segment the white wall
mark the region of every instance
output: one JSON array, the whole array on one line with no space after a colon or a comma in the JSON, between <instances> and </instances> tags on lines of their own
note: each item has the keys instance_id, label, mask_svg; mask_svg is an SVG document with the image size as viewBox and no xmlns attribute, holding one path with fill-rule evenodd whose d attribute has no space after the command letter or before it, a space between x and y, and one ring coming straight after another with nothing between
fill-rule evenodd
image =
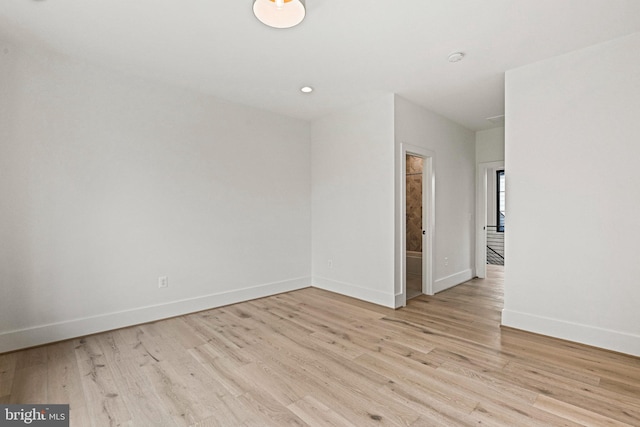
<instances>
[{"instance_id":1,"label":"white wall","mask_svg":"<svg viewBox=\"0 0 640 427\"><path fill-rule=\"evenodd\" d=\"M476 132L476 164L485 163L504 162L504 152L505 148L504 131L504 126ZM496 225L496 209L497 204L495 191L496 187L496 171L504 169L504 167L487 167L487 191L486 195L487 219L487 225Z\"/></svg>"},{"instance_id":2,"label":"white wall","mask_svg":"<svg viewBox=\"0 0 640 427\"><path fill-rule=\"evenodd\" d=\"M506 75L506 140L508 233L506 237L505 302L502 322L506 325L640 356L640 264L639 260L640 224L640 166L640 72L640 33L630 36L509 71Z\"/></svg>"},{"instance_id":3,"label":"white wall","mask_svg":"<svg viewBox=\"0 0 640 427\"><path fill-rule=\"evenodd\" d=\"M401 183L402 156L400 144L407 144L423 148L435 153L434 165L435 181L435 220L433 265L434 271L434 292L438 292L466 281L474 276L475 148L475 133L443 117L416 105L401 97L395 96L395 131L396 195L395 199L396 217L400 218L402 200ZM396 220L396 262L395 293L401 292L403 262L401 241L400 220Z\"/></svg>"},{"instance_id":4,"label":"white wall","mask_svg":"<svg viewBox=\"0 0 640 427\"><path fill-rule=\"evenodd\" d=\"M393 143L393 95L388 95L377 100L342 111L312 122L311 128L312 154L312 268L314 286L330 290L390 307L394 306L394 158ZM333 266L327 265L330 259Z\"/></svg>"},{"instance_id":5,"label":"white wall","mask_svg":"<svg viewBox=\"0 0 640 427\"><path fill-rule=\"evenodd\" d=\"M13 46L7 54L0 50L0 203L0 352L216 306L310 285L310 160L309 123L132 78L46 52L28 51ZM158 276L169 276L169 289L158 289Z\"/></svg>"},{"instance_id":6,"label":"white wall","mask_svg":"<svg viewBox=\"0 0 640 427\"><path fill-rule=\"evenodd\" d=\"M505 157L505 149L504 126L476 132L475 137L476 159L476 163L482 163L500 161L504 161Z\"/></svg>"}]
</instances>

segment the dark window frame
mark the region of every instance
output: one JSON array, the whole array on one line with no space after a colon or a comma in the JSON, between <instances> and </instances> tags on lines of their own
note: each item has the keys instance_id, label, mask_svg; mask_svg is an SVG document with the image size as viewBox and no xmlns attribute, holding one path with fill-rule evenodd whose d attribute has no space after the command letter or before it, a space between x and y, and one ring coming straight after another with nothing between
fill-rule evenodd
<instances>
[{"instance_id":1,"label":"dark window frame","mask_svg":"<svg viewBox=\"0 0 640 427\"><path fill-rule=\"evenodd\" d=\"M496 228L497 232L504 232L504 218L501 218L500 203L500 197L501 193L505 193L506 189L501 190L500 185L500 178L504 176L504 170L497 170L496 173Z\"/></svg>"}]
</instances>

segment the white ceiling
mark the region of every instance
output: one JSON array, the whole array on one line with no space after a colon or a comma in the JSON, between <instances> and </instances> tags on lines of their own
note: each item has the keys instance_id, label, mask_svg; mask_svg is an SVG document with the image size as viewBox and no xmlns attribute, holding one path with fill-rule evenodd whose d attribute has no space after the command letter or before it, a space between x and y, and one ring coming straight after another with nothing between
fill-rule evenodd
<instances>
[{"instance_id":1,"label":"white ceiling","mask_svg":"<svg viewBox=\"0 0 640 427\"><path fill-rule=\"evenodd\" d=\"M297 27L281 31L264 26L252 14L252 0L0 0L0 37L14 42L43 44L56 51L119 70L191 88L229 100L304 119L313 119L338 109L393 92L447 117L474 131L495 126L485 118L504 114L504 71L560 54L640 31L640 0L307 0L307 19ZM447 56L453 51L463 51L467 55L461 63L448 63ZM310 84L316 90L310 95L300 94L299 87Z\"/></svg>"}]
</instances>

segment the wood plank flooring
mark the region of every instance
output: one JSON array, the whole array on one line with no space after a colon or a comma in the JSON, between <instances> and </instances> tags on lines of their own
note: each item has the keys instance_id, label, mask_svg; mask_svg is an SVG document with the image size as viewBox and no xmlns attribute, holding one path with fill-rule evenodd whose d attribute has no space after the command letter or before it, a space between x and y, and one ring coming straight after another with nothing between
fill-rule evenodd
<instances>
[{"instance_id":1,"label":"wood plank flooring","mask_svg":"<svg viewBox=\"0 0 640 427\"><path fill-rule=\"evenodd\" d=\"M491 268L489 279L471 281L432 297L421 296L411 300L406 308L395 311L312 288L13 353L0 355L0 403L70 403L71 426L364 426L369 425L398 426L640 426L640 359L568 342L499 327L502 304L501 268Z\"/></svg>"}]
</instances>

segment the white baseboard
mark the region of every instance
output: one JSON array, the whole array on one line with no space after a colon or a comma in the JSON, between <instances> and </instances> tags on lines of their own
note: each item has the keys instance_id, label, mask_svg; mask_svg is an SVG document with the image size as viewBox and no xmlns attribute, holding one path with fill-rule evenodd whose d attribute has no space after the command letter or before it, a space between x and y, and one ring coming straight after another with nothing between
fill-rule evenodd
<instances>
[{"instance_id":1,"label":"white baseboard","mask_svg":"<svg viewBox=\"0 0 640 427\"><path fill-rule=\"evenodd\" d=\"M311 277L303 277L283 281L264 284L247 288L213 294L128 310L87 317L33 327L0 333L0 353L16 350L87 335L168 318L240 302L309 287L311 283Z\"/></svg>"},{"instance_id":2,"label":"white baseboard","mask_svg":"<svg viewBox=\"0 0 640 427\"><path fill-rule=\"evenodd\" d=\"M640 356L640 335L596 327L537 315L504 309L502 313L502 325L540 334L554 337L636 356Z\"/></svg>"},{"instance_id":3,"label":"white baseboard","mask_svg":"<svg viewBox=\"0 0 640 427\"><path fill-rule=\"evenodd\" d=\"M360 287L349 283L340 282L318 276L312 278L312 286L315 287L355 298L376 304L391 308L395 308L395 295L392 293L386 293L365 288Z\"/></svg>"},{"instance_id":4,"label":"white baseboard","mask_svg":"<svg viewBox=\"0 0 640 427\"><path fill-rule=\"evenodd\" d=\"M395 304L393 308L397 309L402 307L406 306L406 299L405 294L401 294L395 294Z\"/></svg>"},{"instance_id":5,"label":"white baseboard","mask_svg":"<svg viewBox=\"0 0 640 427\"><path fill-rule=\"evenodd\" d=\"M465 282L473 278L474 277L474 273L472 269L467 269L462 271L440 279L436 280L433 285L433 290L434 294L443 291L447 289Z\"/></svg>"}]
</instances>

